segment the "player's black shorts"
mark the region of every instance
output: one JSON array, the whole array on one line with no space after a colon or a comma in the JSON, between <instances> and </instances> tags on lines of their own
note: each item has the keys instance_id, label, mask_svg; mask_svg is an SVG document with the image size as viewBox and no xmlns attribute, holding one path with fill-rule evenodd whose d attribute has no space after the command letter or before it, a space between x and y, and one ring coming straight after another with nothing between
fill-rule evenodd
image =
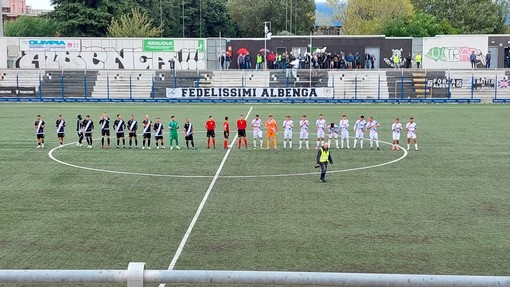
<instances>
[{"instance_id":1,"label":"player's black shorts","mask_svg":"<svg viewBox=\"0 0 510 287\"><path fill-rule=\"evenodd\" d=\"M229 131L224 131L224 138L227 139L229 138Z\"/></svg>"},{"instance_id":2,"label":"player's black shorts","mask_svg":"<svg viewBox=\"0 0 510 287\"><path fill-rule=\"evenodd\" d=\"M155 136L155 140L163 140L163 136Z\"/></svg>"},{"instance_id":3,"label":"player's black shorts","mask_svg":"<svg viewBox=\"0 0 510 287\"><path fill-rule=\"evenodd\" d=\"M137 136L136 132L132 133L130 131L129 136L130 137L137 137Z\"/></svg>"},{"instance_id":4,"label":"player's black shorts","mask_svg":"<svg viewBox=\"0 0 510 287\"><path fill-rule=\"evenodd\" d=\"M241 137L246 137L246 130L244 129L238 129L238 136Z\"/></svg>"},{"instance_id":5,"label":"player's black shorts","mask_svg":"<svg viewBox=\"0 0 510 287\"><path fill-rule=\"evenodd\" d=\"M108 130L102 130L102 136L110 136L110 131Z\"/></svg>"},{"instance_id":6,"label":"player's black shorts","mask_svg":"<svg viewBox=\"0 0 510 287\"><path fill-rule=\"evenodd\" d=\"M65 133L57 133L57 137L63 137L61 138L65 137Z\"/></svg>"},{"instance_id":7,"label":"player's black shorts","mask_svg":"<svg viewBox=\"0 0 510 287\"><path fill-rule=\"evenodd\" d=\"M151 138L151 134L149 133L144 133L143 136L143 138Z\"/></svg>"},{"instance_id":8,"label":"player's black shorts","mask_svg":"<svg viewBox=\"0 0 510 287\"><path fill-rule=\"evenodd\" d=\"M85 137L92 137L92 132L85 132Z\"/></svg>"},{"instance_id":9,"label":"player's black shorts","mask_svg":"<svg viewBox=\"0 0 510 287\"><path fill-rule=\"evenodd\" d=\"M45 135L43 134L37 134L37 139L40 139L45 137Z\"/></svg>"},{"instance_id":10,"label":"player's black shorts","mask_svg":"<svg viewBox=\"0 0 510 287\"><path fill-rule=\"evenodd\" d=\"M215 135L215 131L213 130L207 130L207 137L213 137L214 139Z\"/></svg>"},{"instance_id":11,"label":"player's black shorts","mask_svg":"<svg viewBox=\"0 0 510 287\"><path fill-rule=\"evenodd\" d=\"M119 138L124 138L125 134L123 132L121 133L116 133L116 137Z\"/></svg>"},{"instance_id":12,"label":"player's black shorts","mask_svg":"<svg viewBox=\"0 0 510 287\"><path fill-rule=\"evenodd\" d=\"M191 134L186 136L185 135L185 140L190 141L190 140L193 141L193 134Z\"/></svg>"}]
</instances>

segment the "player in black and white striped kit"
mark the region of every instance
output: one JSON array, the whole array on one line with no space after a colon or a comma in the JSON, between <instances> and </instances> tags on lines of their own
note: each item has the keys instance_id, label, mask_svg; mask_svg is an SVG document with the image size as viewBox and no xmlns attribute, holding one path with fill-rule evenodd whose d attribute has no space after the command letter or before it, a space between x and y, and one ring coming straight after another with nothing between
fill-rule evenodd
<instances>
[{"instance_id":1,"label":"player in black and white striped kit","mask_svg":"<svg viewBox=\"0 0 510 287\"><path fill-rule=\"evenodd\" d=\"M82 120L82 116L80 115L77 116L76 130L78 137L79 137L77 145L78 146L82 147L82 142L84 138L83 129L84 128Z\"/></svg>"},{"instance_id":2,"label":"player in black and white striped kit","mask_svg":"<svg viewBox=\"0 0 510 287\"><path fill-rule=\"evenodd\" d=\"M110 119L107 114L108 113L104 112L100 119L99 123L101 126L101 133L102 137L101 142L101 148L104 148L104 141L105 137L107 138L107 142L108 146L106 147L110 148L110 128L109 130Z\"/></svg>"},{"instance_id":3,"label":"player in black and white striped kit","mask_svg":"<svg viewBox=\"0 0 510 287\"><path fill-rule=\"evenodd\" d=\"M162 149L165 149L163 137L163 129L164 131L163 125L160 118L158 117L153 125L153 126L155 133L155 144L157 149L161 148L157 145L160 143Z\"/></svg>"},{"instance_id":4,"label":"player in black and white striped kit","mask_svg":"<svg viewBox=\"0 0 510 287\"><path fill-rule=\"evenodd\" d=\"M143 140L142 149L145 149L145 145L147 141L147 149L151 149L150 147L151 137L151 133L152 123L150 120L148 115L146 115L145 118L142 123L143 127Z\"/></svg>"},{"instance_id":5,"label":"player in black and white striped kit","mask_svg":"<svg viewBox=\"0 0 510 287\"><path fill-rule=\"evenodd\" d=\"M116 132L117 144L117 148L120 148L120 140L122 140L123 148L125 148L125 144L124 131L126 127L126 125L120 114L117 114L117 118L114 123L114 127Z\"/></svg>"},{"instance_id":6,"label":"player in black and white striped kit","mask_svg":"<svg viewBox=\"0 0 510 287\"><path fill-rule=\"evenodd\" d=\"M83 122L83 128L86 140L87 140L87 148L91 149L92 147L92 133L94 129L94 124L90 116L88 114Z\"/></svg>"},{"instance_id":7,"label":"player in black and white striped kit","mask_svg":"<svg viewBox=\"0 0 510 287\"><path fill-rule=\"evenodd\" d=\"M62 146L63 144L63 140L65 136L65 121L62 117L62 115L58 115L55 126L56 126L56 132L58 139L59 145Z\"/></svg>"},{"instance_id":8,"label":"player in black and white striped kit","mask_svg":"<svg viewBox=\"0 0 510 287\"><path fill-rule=\"evenodd\" d=\"M42 120L41 115L37 115L36 122L35 120L34 128L36 129L36 133L37 141L38 144L36 148L44 148L44 134L45 122Z\"/></svg>"},{"instance_id":9,"label":"player in black and white striped kit","mask_svg":"<svg viewBox=\"0 0 510 287\"><path fill-rule=\"evenodd\" d=\"M131 148L133 139L134 138L135 143L135 147L136 149L138 144L137 137L137 133L138 125L136 120L135 119L134 115L131 115L130 119L127 123L127 128L129 132L129 148Z\"/></svg>"}]
</instances>

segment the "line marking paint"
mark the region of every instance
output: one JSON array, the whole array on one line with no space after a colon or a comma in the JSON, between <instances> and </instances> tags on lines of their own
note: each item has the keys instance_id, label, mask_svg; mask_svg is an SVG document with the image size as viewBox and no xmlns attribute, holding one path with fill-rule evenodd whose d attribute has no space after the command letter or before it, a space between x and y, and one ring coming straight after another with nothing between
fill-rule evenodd
<instances>
[{"instance_id":1,"label":"line marking paint","mask_svg":"<svg viewBox=\"0 0 510 287\"><path fill-rule=\"evenodd\" d=\"M196 223L198 219L217 180L232 149L230 147L224 156L222 161L216 172L195 214L184 236L181 241L177 250L169 265L168 270L173 270L175 266L177 261L179 258ZM234 145L238 137L237 133L230 144ZM248 119L253 107L250 107L245 119ZM161 283L159 286L163 287L166 285Z\"/></svg>"}]
</instances>

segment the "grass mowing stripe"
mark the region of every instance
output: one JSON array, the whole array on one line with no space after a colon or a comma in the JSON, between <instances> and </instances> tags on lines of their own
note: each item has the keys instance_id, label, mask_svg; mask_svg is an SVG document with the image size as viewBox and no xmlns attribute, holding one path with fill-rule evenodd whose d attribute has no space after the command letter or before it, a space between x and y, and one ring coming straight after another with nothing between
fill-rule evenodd
<instances>
[{"instance_id":1,"label":"grass mowing stripe","mask_svg":"<svg viewBox=\"0 0 510 287\"><path fill-rule=\"evenodd\" d=\"M216 172L216 173L209 186L190 224L171 262L168 269L171 270L175 267L176 263L179 258L188 239L192 231L211 192L218 178L229 155L232 149L228 148L226 153ZM253 108L251 106L245 118L248 119ZM237 133L230 145L233 145L236 141L238 137ZM160 284L159 287L164 287L166 284Z\"/></svg>"}]
</instances>

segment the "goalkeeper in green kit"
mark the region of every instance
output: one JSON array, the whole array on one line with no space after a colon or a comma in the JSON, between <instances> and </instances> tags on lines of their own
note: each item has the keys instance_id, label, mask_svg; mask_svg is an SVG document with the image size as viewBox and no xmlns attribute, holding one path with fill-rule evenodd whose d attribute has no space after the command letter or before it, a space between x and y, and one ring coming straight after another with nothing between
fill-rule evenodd
<instances>
[{"instance_id":1,"label":"goalkeeper in green kit","mask_svg":"<svg viewBox=\"0 0 510 287\"><path fill-rule=\"evenodd\" d=\"M175 116L171 116L171 120L168 124L168 125L170 132L170 144L169 142L170 149L173 149L173 142L175 139L175 147L176 149L180 149L179 145L178 144L178 135L179 125L177 121L175 120Z\"/></svg>"}]
</instances>

